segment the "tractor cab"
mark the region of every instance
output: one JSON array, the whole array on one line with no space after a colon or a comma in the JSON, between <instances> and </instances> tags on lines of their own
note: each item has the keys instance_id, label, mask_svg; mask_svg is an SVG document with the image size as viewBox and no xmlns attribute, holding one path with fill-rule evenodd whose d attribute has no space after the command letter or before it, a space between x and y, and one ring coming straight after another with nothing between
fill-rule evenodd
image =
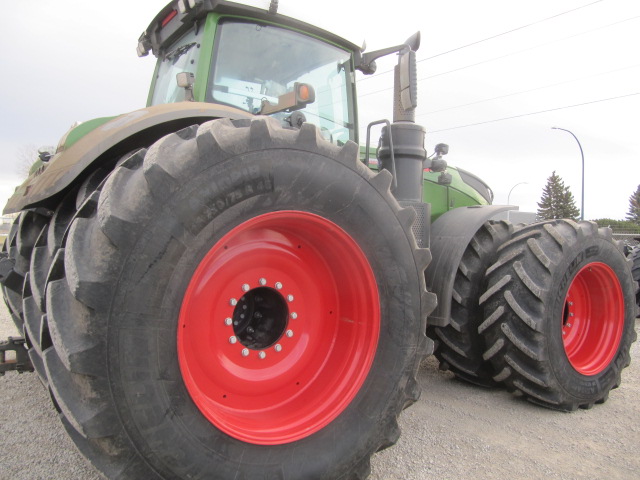
<instances>
[{"instance_id":1,"label":"tractor cab","mask_svg":"<svg viewBox=\"0 0 640 480\"><path fill-rule=\"evenodd\" d=\"M180 2L169 6L152 23L140 40L138 52L142 56L151 49L158 59L148 103L154 105L184 101L208 102L230 106L255 115L270 115L280 120L283 125L298 126L305 122L316 124L325 138L335 144L344 144L348 140L357 140L354 75L354 52L360 52L357 47L329 33L295 20L243 5L220 2L193 3L192 7Z\"/></svg>"}]
</instances>

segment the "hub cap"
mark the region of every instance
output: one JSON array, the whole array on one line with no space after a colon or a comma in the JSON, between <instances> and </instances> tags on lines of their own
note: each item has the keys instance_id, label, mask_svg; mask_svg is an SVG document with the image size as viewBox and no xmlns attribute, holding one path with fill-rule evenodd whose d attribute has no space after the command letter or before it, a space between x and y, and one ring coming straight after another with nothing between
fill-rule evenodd
<instances>
[{"instance_id":1,"label":"hub cap","mask_svg":"<svg viewBox=\"0 0 640 480\"><path fill-rule=\"evenodd\" d=\"M565 301L563 318L562 333L565 352L574 369L584 375L594 375L603 371L613 359L619 347L624 325L624 302L622 290L615 273L607 264L595 262L584 266L574 278L569 288Z\"/></svg>"},{"instance_id":2,"label":"hub cap","mask_svg":"<svg viewBox=\"0 0 640 480\"><path fill-rule=\"evenodd\" d=\"M331 221L311 213L296 211L281 211L258 216L237 226L216 243L198 265L185 293L178 323L178 357L185 384L193 400L205 417L218 428L232 437L251 443L269 445L292 442L313 434L334 420L351 402L364 382L375 356L380 328L380 312L376 281L365 255L352 237Z\"/></svg>"}]
</instances>

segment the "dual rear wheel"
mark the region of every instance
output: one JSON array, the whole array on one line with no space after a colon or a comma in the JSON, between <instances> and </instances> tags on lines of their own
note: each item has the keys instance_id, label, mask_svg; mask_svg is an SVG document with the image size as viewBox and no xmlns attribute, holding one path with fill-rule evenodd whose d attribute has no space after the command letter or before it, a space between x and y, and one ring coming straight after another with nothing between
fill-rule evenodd
<instances>
[{"instance_id":1,"label":"dual rear wheel","mask_svg":"<svg viewBox=\"0 0 640 480\"><path fill-rule=\"evenodd\" d=\"M531 401L547 407L562 410L591 407L606 400L611 389L618 387L621 381L621 372L630 362L630 347L636 336L634 328L636 308L634 298L635 290L629 264L619 244L613 240L609 229L599 228L593 223L556 220L527 226L519 230L500 248L498 259L487 271L487 289L480 299L484 309L484 319L478 328L484 340L483 359L490 361L494 369L494 380L505 384L508 389L518 391Z\"/></svg>"}]
</instances>

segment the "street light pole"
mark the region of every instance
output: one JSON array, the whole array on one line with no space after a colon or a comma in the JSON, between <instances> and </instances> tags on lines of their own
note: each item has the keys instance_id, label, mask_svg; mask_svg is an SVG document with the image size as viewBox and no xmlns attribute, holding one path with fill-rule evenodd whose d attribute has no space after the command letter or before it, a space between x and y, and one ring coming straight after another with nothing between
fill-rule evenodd
<instances>
[{"instance_id":1,"label":"street light pole","mask_svg":"<svg viewBox=\"0 0 640 480\"><path fill-rule=\"evenodd\" d=\"M507 205L510 205L510 196L512 191L519 185L524 184L528 184L528 182L520 182L516 184L509 190L508 196Z\"/></svg>"},{"instance_id":2,"label":"street light pole","mask_svg":"<svg viewBox=\"0 0 640 480\"><path fill-rule=\"evenodd\" d=\"M577 142L580 149L581 156L582 162L582 176L581 181L582 179L581 190L581 218L580 216L581 221L584 220L584 155L582 147L579 140L574 133L566 129L558 127L550 127L554 129L562 130L571 134Z\"/></svg>"}]
</instances>

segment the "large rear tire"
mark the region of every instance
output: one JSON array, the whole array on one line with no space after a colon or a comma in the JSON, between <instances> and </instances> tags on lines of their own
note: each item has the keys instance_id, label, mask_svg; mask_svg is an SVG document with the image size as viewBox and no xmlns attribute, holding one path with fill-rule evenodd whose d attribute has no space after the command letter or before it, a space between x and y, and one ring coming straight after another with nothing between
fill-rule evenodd
<instances>
[{"instance_id":1,"label":"large rear tire","mask_svg":"<svg viewBox=\"0 0 640 480\"><path fill-rule=\"evenodd\" d=\"M64 244L64 268L49 276L45 301L53 345L44 352L50 386L66 427L82 452L109 478L363 478L368 475L370 455L398 440L397 414L420 395L415 376L420 360L433 348L424 334L426 317L436 302L424 285L424 270L430 258L428 250L418 249L410 230L414 211L400 208L390 193L390 176L386 171L375 175L357 161L357 146L350 142L340 148L323 141L316 128L305 124L301 130L284 130L268 118L250 121L219 120L184 129L133 155L115 170L100 189L96 203L74 219Z\"/></svg>"},{"instance_id":2,"label":"large rear tire","mask_svg":"<svg viewBox=\"0 0 640 480\"><path fill-rule=\"evenodd\" d=\"M595 223L557 220L523 227L510 241L501 246L499 260L487 270L488 288L481 298L485 311L485 319L479 329L485 337L487 349L483 357L492 362L498 374L493 379L504 383L509 389L519 391L530 401L553 409L566 410L591 407L606 400L611 389L620 385L622 369L630 364L630 347L635 338L634 321L636 309L630 263L624 256L620 245L613 240L610 229L598 228Z\"/></svg>"}]
</instances>

